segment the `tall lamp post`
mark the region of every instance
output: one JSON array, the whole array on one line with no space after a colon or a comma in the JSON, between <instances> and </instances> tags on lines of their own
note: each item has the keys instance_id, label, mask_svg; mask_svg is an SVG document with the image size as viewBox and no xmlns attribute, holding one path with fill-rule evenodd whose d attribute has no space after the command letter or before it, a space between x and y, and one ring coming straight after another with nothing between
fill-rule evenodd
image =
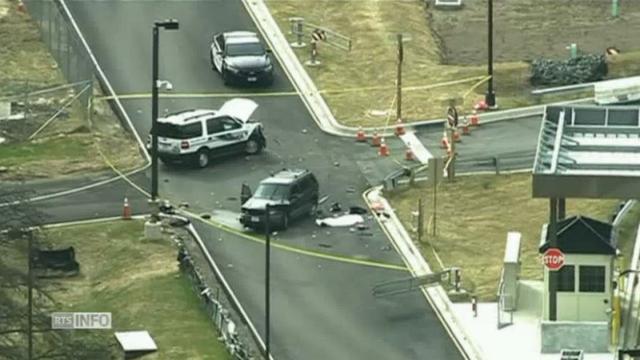
<instances>
[{"instance_id":1,"label":"tall lamp post","mask_svg":"<svg viewBox=\"0 0 640 360\"><path fill-rule=\"evenodd\" d=\"M490 108L494 108L496 105L495 93L493 87L493 0L488 0L488 62L488 75L489 77L487 91L485 95L485 101L486 105Z\"/></svg>"},{"instance_id":2,"label":"tall lamp post","mask_svg":"<svg viewBox=\"0 0 640 360\"><path fill-rule=\"evenodd\" d=\"M151 163L152 172L151 177L151 201L154 209L158 208L155 206L158 196L158 153L157 121L158 113L158 88L162 85L158 78L159 46L159 29L162 28L166 30L175 30L179 29L179 22L175 19L168 19L163 21L155 21L153 28L152 79L152 123L151 132L152 136ZM152 213L156 214L155 209Z\"/></svg>"},{"instance_id":3,"label":"tall lamp post","mask_svg":"<svg viewBox=\"0 0 640 360\"><path fill-rule=\"evenodd\" d=\"M265 208L265 256L265 359L270 360L270 214L271 208L268 203Z\"/></svg>"}]
</instances>

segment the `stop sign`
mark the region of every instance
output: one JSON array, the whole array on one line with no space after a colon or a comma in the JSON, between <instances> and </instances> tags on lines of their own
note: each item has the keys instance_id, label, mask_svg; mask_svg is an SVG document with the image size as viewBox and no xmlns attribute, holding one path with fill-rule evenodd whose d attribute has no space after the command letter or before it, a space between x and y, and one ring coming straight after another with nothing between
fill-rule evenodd
<instances>
[{"instance_id":1,"label":"stop sign","mask_svg":"<svg viewBox=\"0 0 640 360\"><path fill-rule=\"evenodd\" d=\"M563 253L560 249L556 248L549 248L544 252L543 257L543 262L546 267L551 271L556 271L561 269L564 265L565 257Z\"/></svg>"}]
</instances>

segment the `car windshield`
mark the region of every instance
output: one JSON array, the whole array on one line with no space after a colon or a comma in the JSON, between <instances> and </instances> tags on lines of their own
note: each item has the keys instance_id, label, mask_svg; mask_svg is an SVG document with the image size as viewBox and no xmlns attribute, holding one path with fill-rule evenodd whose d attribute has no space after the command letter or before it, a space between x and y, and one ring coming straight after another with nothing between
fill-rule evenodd
<instances>
[{"instance_id":1,"label":"car windshield","mask_svg":"<svg viewBox=\"0 0 640 360\"><path fill-rule=\"evenodd\" d=\"M245 43L241 44L227 44L227 56L259 56L265 53L264 49L260 43Z\"/></svg>"},{"instance_id":2,"label":"car windshield","mask_svg":"<svg viewBox=\"0 0 640 360\"><path fill-rule=\"evenodd\" d=\"M191 124L181 125L172 124L170 123L158 122L157 125L158 132L158 136L176 139L187 139L201 136L202 126L200 122L196 122Z\"/></svg>"},{"instance_id":3,"label":"car windshield","mask_svg":"<svg viewBox=\"0 0 640 360\"><path fill-rule=\"evenodd\" d=\"M274 199L281 200L286 199L289 191L289 186L282 184L275 184L263 183L258 186L255 193L254 197L258 198L267 199Z\"/></svg>"}]
</instances>

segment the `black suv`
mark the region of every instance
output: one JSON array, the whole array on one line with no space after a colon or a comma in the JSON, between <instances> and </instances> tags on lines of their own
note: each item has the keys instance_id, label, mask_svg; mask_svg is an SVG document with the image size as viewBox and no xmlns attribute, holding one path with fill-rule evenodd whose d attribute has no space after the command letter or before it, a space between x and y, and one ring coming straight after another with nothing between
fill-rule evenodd
<instances>
[{"instance_id":1,"label":"black suv","mask_svg":"<svg viewBox=\"0 0 640 360\"><path fill-rule=\"evenodd\" d=\"M270 228L287 229L290 220L309 215L314 217L317 209L319 193L319 185L316 178L309 170L284 169L261 181L255 193L252 194L250 188L244 183L241 196L242 206L242 213L239 221L246 227L258 228L264 226L266 218L266 208L269 207L269 222Z\"/></svg>"}]
</instances>

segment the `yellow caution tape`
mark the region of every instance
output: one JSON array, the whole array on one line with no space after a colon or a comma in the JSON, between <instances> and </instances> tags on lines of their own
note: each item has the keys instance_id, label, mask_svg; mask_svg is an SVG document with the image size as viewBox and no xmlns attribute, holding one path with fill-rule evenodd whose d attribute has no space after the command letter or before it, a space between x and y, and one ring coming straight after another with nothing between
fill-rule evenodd
<instances>
[{"instance_id":1,"label":"yellow caution tape","mask_svg":"<svg viewBox=\"0 0 640 360\"><path fill-rule=\"evenodd\" d=\"M270 242L272 247L282 250L308 256L313 257L340 262L366 266L401 271L408 271L406 267L379 261L358 259L358 258L342 255L337 255L306 249L285 244L278 241L271 240ZM248 234L213 220L202 219L199 215L186 210L182 210L180 211L209 225L229 233L232 233L245 239L258 243L265 244L265 240L261 238Z\"/></svg>"}]
</instances>

